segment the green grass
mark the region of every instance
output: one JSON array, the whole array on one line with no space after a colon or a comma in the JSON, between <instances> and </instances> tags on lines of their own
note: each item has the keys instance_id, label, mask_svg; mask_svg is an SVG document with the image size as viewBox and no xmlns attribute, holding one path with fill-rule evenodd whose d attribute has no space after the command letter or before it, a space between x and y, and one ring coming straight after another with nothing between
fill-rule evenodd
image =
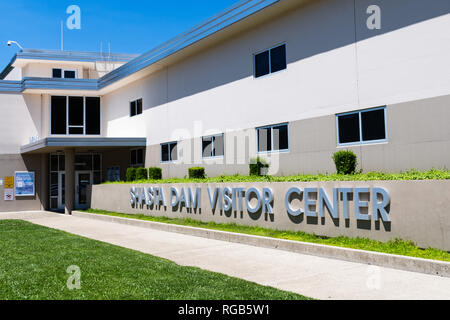
<instances>
[{"instance_id":1,"label":"green grass","mask_svg":"<svg viewBox=\"0 0 450 320\"><path fill-rule=\"evenodd\" d=\"M416 246L413 242L398 239L394 239L388 242L382 242L366 238L330 237L320 236L299 231L283 231L272 229L250 226L246 226L234 224L219 224L212 222L202 222L197 220L178 218L156 217L139 214L126 214L110 212L102 210L89 209L84 212L106 215L144 220L158 222L196 227L239 233L261 236L320 244L349 248L379 252L429 259L445 261L450 261L450 253L446 251L431 248L423 249Z\"/></svg>"},{"instance_id":2,"label":"green grass","mask_svg":"<svg viewBox=\"0 0 450 320\"><path fill-rule=\"evenodd\" d=\"M95 299L154 299L159 300L172 299L176 300L183 299L203 300L226 299L307 299L302 296L219 274L191 267L182 267L170 261L128 249L89 239L22 221L5 220L0 222L0 300ZM69 275L66 271L70 265L78 265L81 270L81 290L69 290L66 285Z\"/></svg>"},{"instance_id":3,"label":"green grass","mask_svg":"<svg viewBox=\"0 0 450 320\"><path fill-rule=\"evenodd\" d=\"M130 183L211 183L234 182L299 182L322 181L360 181L383 180L446 180L450 179L450 170L443 170L433 169L426 171L419 171L415 169L398 173L391 173L375 172L359 173L351 175L333 174L315 174L313 175L303 174L287 176L253 176L235 175L227 176L223 175L217 177L202 179L176 178L157 180L138 180ZM129 184L130 182L106 182L106 184Z\"/></svg>"}]
</instances>

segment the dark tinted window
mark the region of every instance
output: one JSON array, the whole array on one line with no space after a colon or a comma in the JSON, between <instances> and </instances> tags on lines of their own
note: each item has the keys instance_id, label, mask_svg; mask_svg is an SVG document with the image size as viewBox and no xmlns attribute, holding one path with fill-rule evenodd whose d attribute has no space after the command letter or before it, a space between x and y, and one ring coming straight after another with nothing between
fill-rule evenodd
<instances>
[{"instance_id":1,"label":"dark tinted window","mask_svg":"<svg viewBox=\"0 0 450 320\"><path fill-rule=\"evenodd\" d=\"M144 154L143 149L138 149L137 151L136 149L137 157L136 155L137 160L137 164L143 164L144 162Z\"/></svg>"},{"instance_id":2,"label":"dark tinted window","mask_svg":"<svg viewBox=\"0 0 450 320\"><path fill-rule=\"evenodd\" d=\"M64 78L69 78L73 79L76 78L76 72L74 71L65 70L64 73Z\"/></svg>"},{"instance_id":3,"label":"dark tinted window","mask_svg":"<svg viewBox=\"0 0 450 320\"><path fill-rule=\"evenodd\" d=\"M140 99L130 102L130 117L136 116L137 115L142 114L143 109L142 104L142 99Z\"/></svg>"},{"instance_id":4,"label":"dark tinted window","mask_svg":"<svg viewBox=\"0 0 450 320\"><path fill-rule=\"evenodd\" d=\"M278 126L274 126L273 129L273 150L284 150L288 149L288 126L286 125L282 125Z\"/></svg>"},{"instance_id":5,"label":"dark tinted window","mask_svg":"<svg viewBox=\"0 0 450 320\"><path fill-rule=\"evenodd\" d=\"M254 60L255 78L256 78L285 69L287 68L286 51L286 45L284 44L279 46L255 55Z\"/></svg>"},{"instance_id":6,"label":"dark tinted window","mask_svg":"<svg viewBox=\"0 0 450 320\"><path fill-rule=\"evenodd\" d=\"M60 155L58 156L59 166L59 171L64 171L65 169L65 155Z\"/></svg>"},{"instance_id":7,"label":"dark tinted window","mask_svg":"<svg viewBox=\"0 0 450 320\"><path fill-rule=\"evenodd\" d=\"M343 143L360 142L359 116L359 112L354 114L345 115L341 116L338 116L339 136L339 143Z\"/></svg>"},{"instance_id":8,"label":"dark tinted window","mask_svg":"<svg viewBox=\"0 0 450 320\"><path fill-rule=\"evenodd\" d=\"M131 165L143 165L144 163L144 149L137 149L131 151Z\"/></svg>"},{"instance_id":9,"label":"dark tinted window","mask_svg":"<svg viewBox=\"0 0 450 320\"><path fill-rule=\"evenodd\" d=\"M66 97L52 96L51 99L51 134L66 134Z\"/></svg>"},{"instance_id":10,"label":"dark tinted window","mask_svg":"<svg viewBox=\"0 0 450 320\"><path fill-rule=\"evenodd\" d=\"M69 97L69 126L83 126L84 122L84 106L83 97ZM83 133L83 129L81 127L81 133ZM70 129L69 132L70 134Z\"/></svg>"},{"instance_id":11,"label":"dark tinted window","mask_svg":"<svg viewBox=\"0 0 450 320\"><path fill-rule=\"evenodd\" d=\"M131 153L131 165L135 165L137 162L137 154L136 150L132 150Z\"/></svg>"},{"instance_id":12,"label":"dark tinted window","mask_svg":"<svg viewBox=\"0 0 450 320\"><path fill-rule=\"evenodd\" d=\"M286 69L286 45L282 45L282 46L277 47L270 50L270 52L271 58L270 56L271 64L271 73Z\"/></svg>"},{"instance_id":13,"label":"dark tinted window","mask_svg":"<svg viewBox=\"0 0 450 320\"><path fill-rule=\"evenodd\" d=\"M362 131L363 141L381 140L386 138L385 128L385 124L384 109L377 110L364 112L361 112Z\"/></svg>"},{"instance_id":14,"label":"dark tinted window","mask_svg":"<svg viewBox=\"0 0 450 320\"><path fill-rule=\"evenodd\" d=\"M255 64L255 76L256 78L270 73L269 55L269 51L265 51L254 56L255 61L254 66Z\"/></svg>"},{"instance_id":15,"label":"dark tinted window","mask_svg":"<svg viewBox=\"0 0 450 320\"><path fill-rule=\"evenodd\" d=\"M53 69L53 78L62 78L62 70L60 69Z\"/></svg>"},{"instance_id":16,"label":"dark tinted window","mask_svg":"<svg viewBox=\"0 0 450 320\"><path fill-rule=\"evenodd\" d=\"M136 101L132 101L131 103L130 101L130 117L132 117L136 115Z\"/></svg>"},{"instance_id":17,"label":"dark tinted window","mask_svg":"<svg viewBox=\"0 0 450 320\"><path fill-rule=\"evenodd\" d=\"M204 137L202 143L203 157L212 157L213 155L213 137L206 137L205 139Z\"/></svg>"},{"instance_id":18,"label":"dark tinted window","mask_svg":"<svg viewBox=\"0 0 450 320\"><path fill-rule=\"evenodd\" d=\"M258 151L261 152L270 151L272 150L271 141L271 128L263 128L257 130L258 138Z\"/></svg>"},{"instance_id":19,"label":"dark tinted window","mask_svg":"<svg viewBox=\"0 0 450 320\"><path fill-rule=\"evenodd\" d=\"M73 127L69 127L69 134L78 135L82 135L84 134L84 130L83 128Z\"/></svg>"},{"instance_id":20,"label":"dark tinted window","mask_svg":"<svg viewBox=\"0 0 450 320\"><path fill-rule=\"evenodd\" d=\"M161 161L165 162L169 161L169 144L165 144L161 145Z\"/></svg>"},{"instance_id":21,"label":"dark tinted window","mask_svg":"<svg viewBox=\"0 0 450 320\"><path fill-rule=\"evenodd\" d=\"M215 135L217 136L206 137L202 138L202 143L203 157L207 157L222 156L224 155L224 142L223 135Z\"/></svg>"},{"instance_id":22,"label":"dark tinted window","mask_svg":"<svg viewBox=\"0 0 450 320\"><path fill-rule=\"evenodd\" d=\"M98 97L86 97L86 134L89 135L99 135L100 133L100 125L101 121L100 114L100 98Z\"/></svg>"},{"instance_id":23,"label":"dark tinted window","mask_svg":"<svg viewBox=\"0 0 450 320\"><path fill-rule=\"evenodd\" d=\"M93 158L93 170L100 170L101 168L101 156L99 155L94 155Z\"/></svg>"},{"instance_id":24,"label":"dark tinted window","mask_svg":"<svg viewBox=\"0 0 450 320\"><path fill-rule=\"evenodd\" d=\"M91 154L78 154L76 155L75 156L75 170L81 170L79 171L85 170L89 170L89 171L93 169L93 158Z\"/></svg>"},{"instance_id":25,"label":"dark tinted window","mask_svg":"<svg viewBox=\"0 0 450 320\"><path fill-rule=\"evenodd\" d=\"M136 114L142 114L142 99L138 99L136 102Z\"/></svg>"},{"instance_id":26,"label":"dark tinted window","mask_svg":"<svg viewBox=\"0 0 450 320\"><path fill-rule=\"evenodd\" d=\"M58 165L58 156L56 155L51 155L50 160L50 171L57 171L59 170Z\"/></svg>"},{"instance_id":27,"label":"dark tinted window","mask_svg":"<svg viewBox=\"0 0 450 320\"><path fill-rule=\"evenodd\" d=\"M51 173L50 176L50 196L55 197L59 196L58 195L58 173ZM55 207L58 205L56 204L54 207Z\"/></svg>"}]
</instances>

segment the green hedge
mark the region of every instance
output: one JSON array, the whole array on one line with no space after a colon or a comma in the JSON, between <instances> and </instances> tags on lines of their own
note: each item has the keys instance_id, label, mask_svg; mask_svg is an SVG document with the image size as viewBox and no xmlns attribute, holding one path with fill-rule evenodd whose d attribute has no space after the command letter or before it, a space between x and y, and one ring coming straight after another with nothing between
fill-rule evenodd
<instances>
[{"instance_id":1,"label":"green hedge","mask_svg":"<svg viewBox=\"0 0 450 320\"><path fill-rule=\"evenodd\" d=\"M355 174L357 165L357 158L356 154L349 150L341 151L339 151L333 154L333 158L336 168L338 174Z\"/></svg>"},{"instance_id":2,"label":"green hedge","mask_svg":"<svg viewBox=\"0 0 450 320\"><path fill-rule=\"evenodd\" d=\"M126 173L126 181L128 182L137 180L136 179L136 168L132 167L128 167L130 168L127 168Z\"/></svg>"},{"instance_id":3,"label":"green hedge","mask_svg":"<svg viewBox=\"0 0 450 320\"><path fill-rule=\"evenodd\" d=\"M267 175L262 173L262 169L264 169L269 168L269 164L263 159L262 159L259 157L255 158L257 159L251 159L249 166L249 172L250 176L262 176Z\"/></svg>"},{"instance_id":4,"label":"green hedge","mask_svg":"<svg viewBox=\"0 0 450 320\"><path fill-rule=\"evenodd\" d=\"M271 176L227 175L223 175L215 177L208 177L204 179L174 178L169 178L157 181L160 183L211 183L254 182L301 182L324 181L385 181L402 180L406 181L413 180L450 180L450 170L446 169L432 169L424 171L419 171L415 169L398 172L370 172L362 173L358 172L354 174L345 175L333 173L331 174L301 174L285 176ZM113 182L106 181L105 184L119 184L128 183L123 181ZM148 183L153 183L157 180L148 180Z\"/></svg>"},{"instance_id":5,"label":"green hedge","mask_svg":"<svg viewBox=\"0 0 450 320\"><path fill-rule=\"evenodd\" d=\"M148 179L148 170L146 168L140 167L136 169L136 180L144 180Z\"/></svg>"},{"instance_id":6,"label":"green hedge","mask_svg":"<svg viewBox=\"0 0 450 320\"><path fill-rule=\"evenodd\" d=\"M148 170L148 178L152 180L161 180L162 178L162 169L158 167L150 167Z\"/></svg>"},{"instance_id":7,"label":"green hedge","mask_svg":"<svg viewBox=\"0 0 450 320\"><path fill-rule=\"evenodd\" d=\"M204 167L193 167L188 169L189 178L192 179L204 179L206 178L205 169Z\"/></svg>"}]
</instances>

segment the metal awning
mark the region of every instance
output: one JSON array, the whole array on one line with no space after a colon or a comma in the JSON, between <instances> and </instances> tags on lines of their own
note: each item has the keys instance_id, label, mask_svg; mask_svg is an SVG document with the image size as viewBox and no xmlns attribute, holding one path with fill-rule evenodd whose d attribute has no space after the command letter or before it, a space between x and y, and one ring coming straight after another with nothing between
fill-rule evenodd
<instances>
[{"instance_id":1,"label":"metal awning","mask_svg":"<svg viewBox=\"0 0 450 320\"><path fill-rule=\"evenodd\" d=\"M97 137L93 138L81 137L48 137L29 144L22 146L20 150L22 154L37 153L46 153L55 152L62 149L69 148L83 148L108 149L127 148L138 147L146 147L146 138L113 138Z\"/></svg>"}]
</instances>

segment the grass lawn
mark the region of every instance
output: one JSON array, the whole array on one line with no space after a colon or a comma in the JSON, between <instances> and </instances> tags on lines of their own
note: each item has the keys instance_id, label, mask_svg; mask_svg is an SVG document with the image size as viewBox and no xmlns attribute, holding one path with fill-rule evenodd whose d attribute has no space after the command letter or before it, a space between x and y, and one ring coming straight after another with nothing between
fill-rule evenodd
<instances>
[{"instance_id":1,"label":"grass lawn","mask_svg":"<svg viewBox=\"0 0 450 320\"><path fill-rule=\"evenodd\" d=\"M286 176L256 176L234 175L225 176L225 175L203 179L174 178L159 180L139 180L131 182L126 182L122 181L116 182L107 182L104 184L149 183L212 183L235 182L300 182L323 181L357 181L390 180L450 180L450 170L433 169L425 171L420 171L412 169L412 170L396 173L373 172L350 174L351 175L337 174L302 174Z\"/></svg>"},{"instance_id":2,"label":"grass lawn","mask_svg":"<svg viewBox=\"0 0 450 320\"><path fill-rule=\"evenodd\" d=\"M14 220L2 220L0 224L0 300L14 300L79 299L147 299L155 299L159 300L172 299L214 300L219 299L269 299L273 300L296 299L308 299L302 296L238 279L192 267L182 267L170 261L128 249L89 239L22 221ZM71 264L81 268L81 290L71 290L65 285L70 275L66 271Z\"/></svg>"},{"instance_id":3,"label":"grass lawn","mask_svg":"<svg viewBox=\"0 0 450 320\"><path fill-rule=\"evenodd\" d=\"M202 222L194 219L155 217L147 215L137 214L125 214L93 209L84 210L89 213L152 221L210 229L247 234L283 239L321 244L386 253L429 259L445 261L450 261L450 253L446 251L431 248L423 249L418 247L410 241L406 241L398 239L394 239L388 242L382 242L366 238L330 237L320 236L299 231L283 231L265 228L232 224L220 224L212 222Z\"/></svg>"}]
</instances>

